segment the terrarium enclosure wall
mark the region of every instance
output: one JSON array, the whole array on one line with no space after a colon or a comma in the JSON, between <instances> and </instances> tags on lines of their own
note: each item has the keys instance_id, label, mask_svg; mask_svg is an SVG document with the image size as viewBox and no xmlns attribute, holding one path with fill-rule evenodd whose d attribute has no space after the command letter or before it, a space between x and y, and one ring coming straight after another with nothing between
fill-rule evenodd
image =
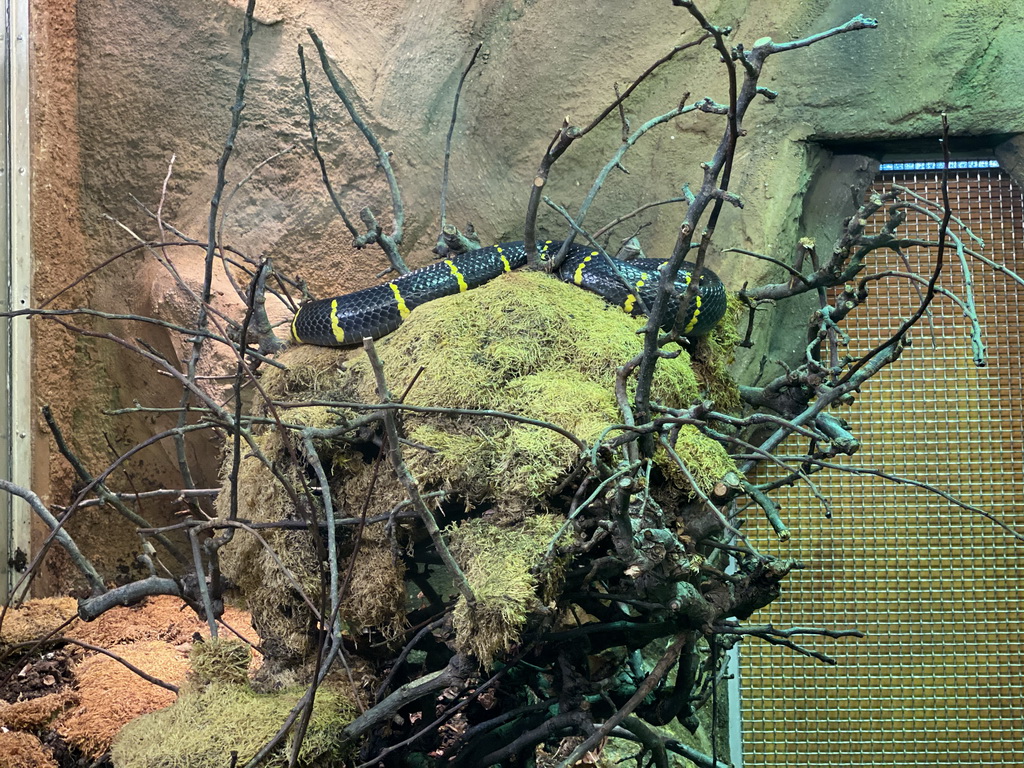
<instances>
[{"instance_id":1,"label":"terrarium enclosure wall","mask_svg":"<svg viewBox=\"0 0 1024 768\"><path fill-rule=\"evenodd\" d=\"M586 125L648 66L701 32L683 8L666 0L621 2L538 0L377 0L349 3L308 0L260 0L256 3L244 97L214 228L219 244L272 263L321 298L373 285L389 264L379 249L357 249L324 186L312 143L298 47L302 46L326 171L349 212L372 208L387 228L393 226L388 178L324 74L311 30L340 75L340 84L387 151L405 206L402 254L413 269L433 262L452 102L459 93L445 196L447 222L476 232L483 244L523 239L524 214L540 158L564 122ZM196 306L181 287L202 287L213 193L237 99L245 5L241 0L189 0L116 2L35 0L28 4L32 285L33 305L155 317L182 328L193 324ZM825 254L890 152L928 153L940 159L944 112L955 156L995 158L1010 185L1024 176L1022 65L1024 27L1014 2L862 0L752 2L707 0L700 10L749 48L768 37L780 43L835 28L861 13L879 25L771 58L758 84L779 96L755 100L745 118L729 184L744 206L724 206L708 261L730 290L785 278L779 268L747 251L791 265L802 238L812 238ZM2 361L13 391L32 391L7 408L30 410L31 487L52 508L69 506L84 482L55 441L58 431L85 467L98 471L129 449L175 426L179 415L158 410L180 402L181 384L102 335L117 334L186 367L192 342L174 329L78 315L66 320L91 336L38 316L31 321L32 358ZM659 200L635 220L646 256L668 257L676 243L688 185L696 189L721 137L721 115L698 111L668 120L637 143L598 194L588 214L595 227ZM555 204L575 210L629 127L704 96L728 105L729 89L720 58L705 46L679 51L612 116L558 160L543 191ZM121 464L109 483L124 491L180 487L183 457L199 490L221 488L224 437L201 431L186 438L181 454L173 440L156 441ZM818 297L810 294L756 311L752 347L738 349L732 372L741 384L799 362L807 343L807 318ZM143 578L138 535L101 504L79 509L66 528L110 584ZM837 555L862 558L862 551L822 551L827 530L789 520L800 556L827 594ZM744 682L744 716L755 721L792 689L760 655ZM82 591L82 577L56 547L32 583L35 596ZM191 502L155 496L137 507L152 526L173 524L189 513ZM229 398L234 358L204 356L199 371L217 397ZM227 271L217 268L212 287L213 308L239 320L245 310ZM859 669L909 663L896 645L886 656L859 660L857 641L844 640L842 664ZM555 208L541 205L538 234L561 240L568 227ZM964 353L958 335L921 330L911 354L933 343ZM1011 630L981 620L959 634L968 655L986 652L970 635ZM894 445L884 402L862 438ZM779 758L788 765L825 765L825 748L809 747ZM1006 753L1008 719L1000 718L992 752L976 754L978 766ZM978 688L963 729L990 731ZM857 504L838 504L833 526L860 525ZM960 567L1016 586L1014 574L960 561ZM11 552L8 587L16 583L32 553ZM949 566L939 545L915 578ZM268 302L268 312L287 337L288 307ZM30 511L16 498L4 520L7 530ZM918 445L894 448L896 453L946 450L924 436ZM867 522L848 536L875 541L878 531ZM32 546L41 547L50 531L35 519ZM750 764L770 765L771 745L752 755ZM993 417L984 422L996 442L1006 424ZM989 347L1016 346L1015 338L989 336ZM765 520L750 513L751 525L772 536ZM905 764L880 746L882 764ZM136 247L175 240L199 246ZM1018 637L1000 648L1018 655L1021 651ZM17 39L8 34L8 74ZM894 543L881 536L876 551L884 554ZM1011 265L1019 240L999 260ZM211 515L213 496L196 496ZM828 667L819 686L835 684ZM795 704L793 717L814 717ZM997 316L985 332L1000 334ZM1019 545L1004 555L1019 562ZM461 83L477 44L479 55Z\"/></svg>"},{"instance_id":2,"label":"terrarium enclosure wall","mask_svg":"<svg viewBox=\"0 0 1024 768\"><path fill-rule=\"evenodd\" d=\"M626 83L681 41L684 30L671 6L660 3L318 3L258 2L243 127L236 141L230 188L260 166L224 207L222 232L241 250L272 258L323 295L369 285L385 265L381 257L355 250L320 182L319 168L310 151L296 45L312 50L305 28L315 28L393 156L407 211L406 251L413 267L431 260L451 100L464 64L478 41L484 46L466 85L453 144L447 216L459 227L470 221L486 243L520 238L525 201L538 159L564 117L581 122L603 110L617 83ZM156 211L178 231L203 241L219 158L234 102L243 2L32 3L33 87L33 294L42 302L135 241L157 235ZM911 13L900 3L774 3L770 6L713 2L706 12L729 20L737 37L774 36L782 40L834 26L859 12L880 17L880 28L791 54L781 65L767 69L763 83L786 97L752 106L733 182L758 204L723 212L724 243L782 258L802 235L803 195L829 154L814 142L937 136L940 110L948 111L954 135L1010 134L1020 122L1011 56L1019 35L995 3L926 3ZM130 405L135 396L166 396L177 387L126 358L117 346L75 336L55 324L35 323L34 403L48 403L93 464L108 458L105 434L116 447L137 444L161 419L107 418L102 411ZM681 183L695 183L699 163L711 155L710 120L676 120L648 137L595 202L595 218L610 220L647 202L678 196ZM190 312L170 277L151 256L139 255L112 263L62 294L63 304L139 314L156 311L181 319ZM323 77L312 82L325 152L352 211L386 198L386 183ZM669 108L687 94L727 98L718 62L687 53L634 97L637 120ZM548 197L565 203L579 197L618 140L619 125L609 121L594 142L566 155L549 182ZM76 477L35 420L34 483L47 498L66 500ZM96 513L71 524L88 550L102 552L105 568L130 567ZM644 246L650 255L672 248L678 213L656 207L645 215ZM140 482L157 483L177 466L167 446L156 446L131 465ZM765 270L765 263L735 255L714 264L733 290ZM199 440L192 445L203 486L214 485L218 449ZM199 279L203 254L180 249L174 263L187 279ZM137 332L171 355L180 342L171 334L144 327ZM840 218L852 202L840 194L824 213ZM66 576L57 570L44 590L67 587ZM562 221L547 211L542 226L557 234ZM228 303L235 293L221 281L214 294ZM672 165L691 169L690 176L660 173ZM758 322L787 331L768 311Z\"/></svg>"},{"instance_id":3,"label":"terrarium enclosure wall","mask_svg":"<svg viewBox=\"0 0 1024 768\"><path fill-rule=\"evenodd\" d=\"M782 547L811 566L761 618L781 626L808 625L831 615L831 623L857 625L868 637L844 646L812 641L810 647L836 652L837 667L808 666L769 647L747 644L742 650L742 716L745 765L818 766L862 763L872 760L885 765L1016 765L1021 761L1022 669L1024 641L1016 625L1021 557L1019 543L979 510L1019 529L1022 523L1021 434L1018 424L1021 348L1019 324L1021 294L996 271L973 272L979 318L997 318L998 332L986 334L986 367L977 367L970 357L969 322L955 302L935 306L927 329L915 342L891 377L871 382L846 417L862 425L862 448L847 464L869 472L824 479L820 490L837 505L831 520L807 489L789 489L783 497L795 535ZM981 153L952 171L949 186L961 219L985 243L984 255L1018 270L1024 262L1024 203L1019 185ZM912 284L902 284L883 306L864 307L854 344L875 345L918 298ZM939 164L919 159L884 163L874 187L897 183L928 197L941 186ZM967 510L919 485L879 483L881 473L922 481L976 505ZM878 271L902 272L907 264L895 252L879 259ZM906 255L916 264L935 265L927 254L912 248ZM916 218L906 231L923 235L930 222ZM971 733L970 754L959 754L964 731ZM949 275L944 284L963 288L963 273Z\"/></svg>"}]
</instances>

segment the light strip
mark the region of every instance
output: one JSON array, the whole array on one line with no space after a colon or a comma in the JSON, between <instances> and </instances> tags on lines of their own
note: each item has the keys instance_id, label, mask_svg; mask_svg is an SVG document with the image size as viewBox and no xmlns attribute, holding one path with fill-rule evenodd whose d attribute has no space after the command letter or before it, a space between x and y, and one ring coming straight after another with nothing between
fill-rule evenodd
<instances>
[{"instance_id":1,"label":"light strip","mask_svg":"<svg viewBox=\"0 0 1024 768\"><path fill-rule=\"evenodd\" d=\"M883 172L896 172L930 170L942 170L946 165L941 159L937 161L913 161L881 163L879 170ZM969 160L958 160L950 161L949 166L950 170L982 169L991 169L1000 167L998 161L994 159L973 159Z\"/></svg>"}]
</instances>

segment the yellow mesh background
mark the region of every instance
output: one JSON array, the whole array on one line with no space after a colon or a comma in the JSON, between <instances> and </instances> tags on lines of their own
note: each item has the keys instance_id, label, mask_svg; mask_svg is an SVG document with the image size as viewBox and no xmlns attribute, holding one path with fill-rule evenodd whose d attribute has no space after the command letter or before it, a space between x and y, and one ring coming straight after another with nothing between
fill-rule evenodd
<instances>
[{"instance_id":1,"label":"yellow mesh background","mask_svg":"<svg viewBox=\"0 0 1024 768\"><path fill-rule=\"evenodd\" d=\"M855 627L867 632L867 639L794 638L835 657L839 665L831 667L751 638L741 648L742 725L745 767L936 766L1024 766L1024 687L1020 599L1024 544L978 514L959 509L932 493L879 479L834 472L814 476L835 509L831 521L804 487L777 495L794 538L787 545L771 540L767 523L750 511L748 524L762 550L802 560L809 568L791 576L780 599L752 620L786 626ZM970 259L988 359L986 368L974 367L965 317L951 301L939 296L932 305L932 317L913 330L913 344L900 361L868 384L856 405L842 411L864 447L845 463L930 482L1024 531L1024 385L1018 299L1024 288ZM1000 171L955 171L950 186L952 208L985 243L984 255L1019 272L1024 271L1022 194ZM875 283L870 300L846 326L857 330L852 349L863 352L883 338L918 306L918 290L905 278ZM933 200L940 200L940 171L880 175L879 189L897 182ZM963 295L964 277L954 250L948 249L941 285ZM938 225L914 214L901 232L934 241ZM908 269L896 254L875 253L865 273ZM911 248L906 253L913 271L929 276L935 254Z\"/></svg>"}]
</instances>

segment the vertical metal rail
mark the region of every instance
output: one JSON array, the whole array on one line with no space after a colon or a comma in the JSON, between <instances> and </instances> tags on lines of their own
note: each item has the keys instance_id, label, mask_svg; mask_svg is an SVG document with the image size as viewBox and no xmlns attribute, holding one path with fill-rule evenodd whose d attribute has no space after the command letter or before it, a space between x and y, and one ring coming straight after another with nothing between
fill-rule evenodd
<instances>
[{"instance_id":1,"label":"vertical metal rail","mask_svg":"<svg viewBox=\"0 0 1024 768\"><path fill-rule=\"evenodd\" d=\"M3 83L2 128L4 150L0 164L0 240L3 250L0 256L0 274L4 288L0 298L0 308L6 310L27 308L30 304L31 279L30 224L29 57L29 0L5 0L2 54L0 65ZM31 405L31 336L27 318L0 319L0 367L4 380L4 399L0 414L0 474L17 484L27 488L31 481L30 425ZM25 565L30 549L30 510L21 499L5 495L0 500L0 598L4 603L14 597L10 592Z\"/></svg>"},{"instance_id":2,"label":"vertical metal rail","mask_svg":"<svg viewBox=\"0 0 1024 768\"><path fill-rule=\"evenodd\" d=\"M740 652L742 644L738 643L727 652L726 663L726 668L729 675L727 686L728 706L728 733L729 759L733 768L744 768L743 758L742 701Z\"/></svg>"}]
</instances>

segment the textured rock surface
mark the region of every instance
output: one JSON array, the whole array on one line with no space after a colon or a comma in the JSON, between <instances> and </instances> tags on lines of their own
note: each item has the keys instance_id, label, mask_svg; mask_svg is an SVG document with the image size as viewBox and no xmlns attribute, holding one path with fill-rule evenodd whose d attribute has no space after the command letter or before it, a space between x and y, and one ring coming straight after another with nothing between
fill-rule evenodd
<instances>
[{"instance_id":1,"label":"textured rock surface","mask_svg":"<svg viewBox=\"0 0 1024 768\"><path fill-rule=\"evenodd\" d=\"M627 83L675 43L695 37L693 21L666 0L564 3L559 0L367 0L341 5L320 0L260 0L243 126L228 171L228 191L270 157L225 204L223 241L302 277L321 295L370 284L384 262L377 251L355 252L322 187L308 141L296 45L315 53L304 30L312 25L323 38L361 111L393 155L408 214L404 251L413 265L426 263L436 232L444 138L459 72L475 42L483 40L481 59L466 83L453 150L448 219L461 226L470 219L485 241L519 236L530 182L541 154L564 116L584 124L612 98L613 83ZM162 206L163 219L191 237L205 241L209 203L237 79L243 0L107 3L94 0L42 0L34 4L35 90L34 240L37 264L35 293L41 300L134 242L108 215L148 238L159 238L158 227L131 198L156 211L171 157L176 157ZM732 185L748 202L741 214L727 210L718 242L786 259L805 226L804 193L831 156L815 140L903 139L938 135L940 110L948 110L954 134L1005 134L1024 129L1021 60L1022 24L1010 13L1016 2L878 0L756 3L726 0L701 4L710 19L735 26L734 38L749 44L766 34L780 41L829 28L861 12L878 17L882 26L770 59L762 84L781 92L778 101L757 103L750 111ZM109 420L100 411L140 400L149 404L176 403L175 387L108 342L74 337L52 324L35 324L37 399L50 404L95 472L111 459L104 434L120 452L169 425L158 418ZM588 219L593 226L700 181L699 162L711 157L720 119L698 114L665 125L625 160L629 175L613 175ZM150 253L138 252L105 268L60 299L60 306L87 305L110 311L163 312L182 322L194 311ZM325 152L334 182L353 213L369 203L386 216L386 189L372 157L311 56L309 63ZM628 103L633 125L673 107L683 96L728 98L719 58L708 46L683 53ZM557 163L547 193L559 203L575 206L618 142L619 128L614 118ZM135 539L117 540L100 512L70 526L109 573L130 571ZM73 476L40 431L36 446L38 487L57 503L67 503ZM176 484L172 443L144 451L127 469L139 487ZM679 211L667 206L650 210L644 244L651 255L672 247ZM162 331L105 324L102 329L144 339L175 359L181 342ZM716 258L715 269L735 288L765 267L760 261ZM199 437L189 444L201 485L212 485L217 463L210 442ZM167 254L193 286L201 279L202 250L177 248ZM218 272L218 297L231 312L233 292ZM555 215L544 212L541 224L554 234L561 231ZM171 510L154 506L141 511L157 518ZM56 570L52 587L67 584Z\"/></svg>"}]
</instances>

